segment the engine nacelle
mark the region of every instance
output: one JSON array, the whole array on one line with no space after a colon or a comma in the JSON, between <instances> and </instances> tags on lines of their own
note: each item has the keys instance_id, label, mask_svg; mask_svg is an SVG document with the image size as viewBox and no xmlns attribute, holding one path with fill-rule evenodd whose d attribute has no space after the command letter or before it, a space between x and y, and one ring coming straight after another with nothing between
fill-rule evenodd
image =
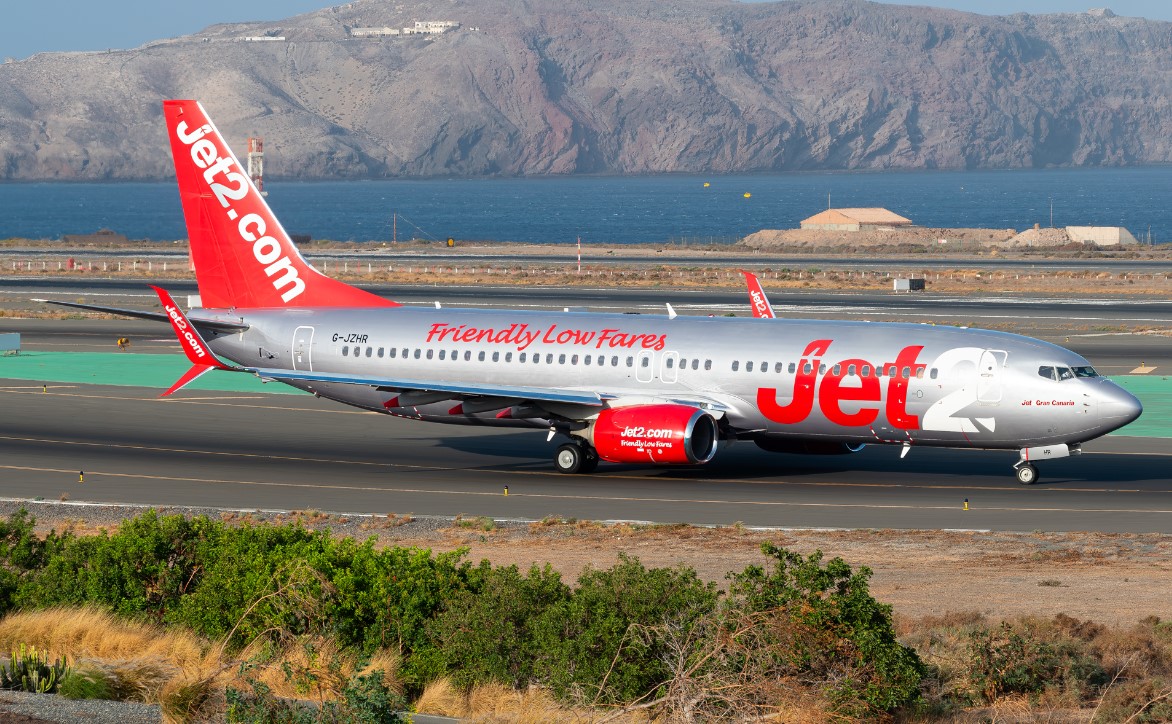
<instances>
[{"instance_id":1,"label":"engine nacelle","mask_svg":"<svg viewBox=\"0 0 1172 724\"><path fill-rule=\"evenodd\" d=\"M759 448L769 452L797 454L822 455L835 455L857 453L866 446L861 443L855 444L827 441L795 440L764 438L753 440Z\"/></svg>"},{"instance_id":2,"label":"engine nacelle","mask_svg":"<svg viewBox=\"0 0 1172 724\"><path fill-rule=\"evenodd\" d=\"M691 465L707 463L714 456L718 445L717 421L707 412L691 406L672 404L652 404L604 409L587 432L588 440L594 445L600 459L611 462L674 465Z\"/></svg>"}]
</instances>

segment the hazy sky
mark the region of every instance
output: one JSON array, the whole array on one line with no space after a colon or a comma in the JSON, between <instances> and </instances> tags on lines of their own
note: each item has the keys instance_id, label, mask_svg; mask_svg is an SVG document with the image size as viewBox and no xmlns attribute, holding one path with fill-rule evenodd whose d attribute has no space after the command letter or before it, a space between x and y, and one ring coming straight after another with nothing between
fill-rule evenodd
<instances>
[{"instance_id":1,"label":"hazy sky","mask_svg":"<svg viewBox=\"0 0 1172 724\"><path fill-rule=\"evenodd\" d=\"M254 20L275 20L337 4L343 0L204 0L198 2L160 2L156 0L11 0L5 4L0 25L0 57L23 58L40 51L91 50L134 47L150 40L189 34L215 23ZM1116 14L1172 21L1172 3L1162 0L937 0L921 2L901 2L913 5L932 5L988 14L1080 12L1092 7L1109 6Z\"/></svg>"}]
</instances>

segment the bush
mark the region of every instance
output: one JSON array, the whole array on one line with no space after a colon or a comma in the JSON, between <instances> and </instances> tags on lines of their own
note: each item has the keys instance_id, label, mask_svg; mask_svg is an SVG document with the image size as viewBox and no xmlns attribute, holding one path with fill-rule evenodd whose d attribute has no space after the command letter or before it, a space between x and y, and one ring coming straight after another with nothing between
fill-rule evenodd
<instances>
[{"instance_id":1,"label":"bush","mask_svg":"<svg viewBox=\"0 0 1172 724\"><path fill-rule=\"evenodd\" d=\"M1108 678L1102 666L1084 650L1084 645L1058 633L1048 633L1034 621L1027 621L1017 629L1005 622L994 631L979 631L972 634L969 655L969 678L975 694L990 702L1004 694L1040 694L1049 687L1060 687L1062 691L1071 692L1079 699L1087 698L1087 689L1095 690L1107 683Z\"/></svg>"},{"instance_id":2,"label":"bush","mask_svg":"<svg viewBox=\"0 0 1172 724\"><path fill-rule=\"evenodd\" d=\"M765 542L761 551L775 560L772 572L754 565L731 577L730 594L724 605L728 632L749 644L741 651L741 665L749 666L761 676L814 680L828 692L837 710L849 716L865 716L915 703L926 670L914 651L898 644L891 619L891 606L879 603L869 592L870 569L863 567L856 574L838 557L823 565L821 550L806 558Z\"/></svg>"},{"instance_id":3,"label":"bush","mask_svg":"<svg viewBox=\"0 0 1172 724\"><path fill-rule=\"evenodd\" d=\"M436 662L417 661L416 668L426 674L428 680L447 674L456 686L467 689L475 685L495 681L521 689L535 679L535 663L546 655L537 645L534 628L552 606L563 604L571 595L570 589L562 582L559 574L547 565L543 569L533 566L524 577L515 566L493 569L485 574L483 581L476 590L468 589L456 592L428 627L433 646L429 649Z\"/></svg>"},{"instance_id":4,"label":"bush","mask_svg":"<svg viewBox=\"0 0 1172 724\"><path fill-rule=\"evenodd\" d=\"M690 567L646 569L637 559L620 554L620 562L604 572L587 568L569 597L550 606L535 625L535 676L561 698L581 698L586 703L620 703L634 700L651 693L673 675L666 662L665 641L658 631L667 621L687 629L715 609L718 593L714 584L702 582Z\"/></svg>"}]
</instances>

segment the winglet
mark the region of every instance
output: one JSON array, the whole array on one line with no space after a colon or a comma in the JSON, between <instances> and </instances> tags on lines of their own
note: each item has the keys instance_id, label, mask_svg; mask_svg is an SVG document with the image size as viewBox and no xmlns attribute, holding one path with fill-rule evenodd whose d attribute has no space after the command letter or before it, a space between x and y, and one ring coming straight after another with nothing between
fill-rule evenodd
<instances>
[{"instance_id":1,"label":"winglet","mask_svg":"<svg viewBox=\"0 0 1172 724\"><path fill-rule=\"evenodd\" d=\"M157 295L187 357L193 364L192 368L159 397L169 396L212 369L233 369L218 360L195 328L186 317L167 291L161 288L152 286Z\"/></svg>"},{"instance_id":2,"label":"winglet","mask_svg":"<svg viewBox=\"0 0 1172 724\"><path fill-rule=\"evenodd\" d=\"M750 300L752 313L754 317L761 318L775 318L775 315L767 297L759 281L755 275L747 271L742 270L742 274L745 276L748 287L748 293Z\"/></svg>"}]
</instances>

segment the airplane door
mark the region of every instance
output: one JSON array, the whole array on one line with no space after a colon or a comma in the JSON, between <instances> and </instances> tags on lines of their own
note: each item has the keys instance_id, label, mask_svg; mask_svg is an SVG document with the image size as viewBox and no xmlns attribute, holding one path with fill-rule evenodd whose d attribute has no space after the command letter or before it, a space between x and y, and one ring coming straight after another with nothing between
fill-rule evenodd
<instances>
[{"instance_id":1,"label":"airplane door","mask_svg":"<svg viewBox=\"0 0 1172 724\"><path fill-rule=\"evenodd\" d=\"M644 350L638 354L635 361L636 367L636 379L640 382L650 382L654 376L653 359L654 353L648 350Z\"/></svg>"},{"instance_id":2,"label":"airplane door","mask_svg":"<svg viewBox=\"0 0 1172 724\"><path fill-rule=\"evenodd\" d=\"M677 381L679 356L678 352L670 351L664 353L662 357L660 376L662 381L666 383L674 383Z\"/></svg>"},{"instance_id":3,"label":"airplane door","mask_svg":"<svg viewBox=\"0 0 1172 724\"><path fill-rule=\"evenodd\" d=\"M1002 373L1007 357L1007 352L999 350L983 350L978 365L977 396L977 403L987 405L996 405L1001 401L1003 393L1002 384Z\"/></svg>"},{"instance_id":4,"label":"airplane door","mask_svg":"<svg viewBox=\"0 0 1172 724\"><path fill-rule=\"evenodd\" d=\"M294 370L312 371L312 343L314 331L314 326L298 326L294 333L292 345L292 361Z\"/></svg>"}]
</instances>

